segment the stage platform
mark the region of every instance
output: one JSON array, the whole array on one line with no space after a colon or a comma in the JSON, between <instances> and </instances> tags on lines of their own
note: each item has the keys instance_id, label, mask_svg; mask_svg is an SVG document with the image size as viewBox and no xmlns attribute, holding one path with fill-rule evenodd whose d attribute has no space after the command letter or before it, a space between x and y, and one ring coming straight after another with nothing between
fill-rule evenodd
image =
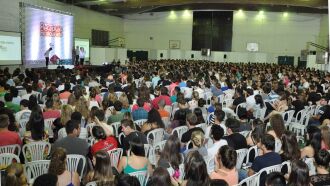
<instances>
[{"instance_id":1,"label":"stage platform","mask_svg":"<svg viewBox=\"0 0 330 186\"><path fill-rule=\"evenodd\" d=\"M62 66L66 69L72 69L76 66L72 65L48 65L48 69L52 69L51 70L59 68L57 67L62 67Z\"/></svg>"}]
</instances>

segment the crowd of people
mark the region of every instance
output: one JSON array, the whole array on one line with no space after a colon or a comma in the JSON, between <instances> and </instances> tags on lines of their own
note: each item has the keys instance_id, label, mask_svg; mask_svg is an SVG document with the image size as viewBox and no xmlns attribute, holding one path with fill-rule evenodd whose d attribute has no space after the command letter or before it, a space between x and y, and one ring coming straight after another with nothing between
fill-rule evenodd
<instances>
[{"instance_id":1,"label":"crowd of people","mask_svg":"<svg viewBox=\"0 0 330 186\"><path fill-rule=\"evenodd\" d=\"M207 61L162 60L160 61L138 61L122 66L118 63L112 65L111 70L105 72L90 68L45 70L37 69L14 70L11 74L8 68L0 69L0 149L15 144L21 147L37 143L51 144L43 149L41 160L50 160L48 171L31 181L23 170L27 163L35 161L31 151L16 154L19 159L6 166L2 165L1 181L7 185L68 185L73 186L93 184L100 185L136 186L141 185L156 186L160 185L215 186L237 185L260 174L258 181L259 185L275 186L288 185L293 186L326 185L330 184L329 164L330 160L330 90L330 74L323 71L270 64L234 63L218 63ZM67 163L68 155L81 155L86 158L86 167L78 166L77 171L69 171ZM266 168L284 163L288 163L279 170L266 175L259 173ZM111 152L122 148L122 155L114 165ZM145 173L143 181L135 173ZM243 160L240 156L244 150Z\"/></svg>"}]
</instances>

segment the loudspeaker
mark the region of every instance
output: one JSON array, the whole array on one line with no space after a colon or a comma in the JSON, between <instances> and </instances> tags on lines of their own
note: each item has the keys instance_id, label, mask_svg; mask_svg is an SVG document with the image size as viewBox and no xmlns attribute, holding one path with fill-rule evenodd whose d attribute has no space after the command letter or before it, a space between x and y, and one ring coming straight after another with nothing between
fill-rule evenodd
<instances>
[{"instance_id":1,"label":"loudspeaker","mask_svg":"<svg viewBox=\"0 0 330 186\"><path fill-rule=\"evenodd\" d=\"M191 58L193 59L194 58L194 54L191 54Z\"/></svg>"},{"instance_id":2,"label":"loudspeaker","mask_svg":"<svg viewBox=\"0 0 330 186\"><path fill-rule=\"evenodd\" d=\"M160 53L160 57L162 58L163 57L163 53Z\"/></svg>"},{"instance_id":3,"label":"loudspeaker","mask_svg":"<svg viewBox=\"0 0 330 186\"><path fill-rule=\"evenodd\" d=\"M224 59L228 58L227 57L226 53L225 55L224 53Z\"/></svg>"}]
</instances>

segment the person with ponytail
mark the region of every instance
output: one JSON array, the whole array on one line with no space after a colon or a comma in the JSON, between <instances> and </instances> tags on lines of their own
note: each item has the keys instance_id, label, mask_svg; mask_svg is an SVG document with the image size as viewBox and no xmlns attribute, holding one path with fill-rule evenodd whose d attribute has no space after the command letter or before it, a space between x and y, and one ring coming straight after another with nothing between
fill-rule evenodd
<instances>
[{"instance_id":1,"label":"person with ponytail","mask_svg":"<svg viewBox=\"0 0 330 186\"><path fill-rule=\"evenodd\" d=\"M100 126L94 126L92 129L92 133L96 140L96 143L91 147L91 151L92 155L95 155L95 153L101 150L103 150L107 151L112 150L118 147L118 143L115 137L111 136L108 136L107 138L105 130Z\"/></svg>"},{"instance_id":2,"label":"person with ponytail","mask_svg":"<svg viewBox=\"0 0 330 186\"><path fill-rule=\"evenodd\" d=\"M77 172L70 172L67 170L66 155L66 151L64 148L58 147L54 152L52 155L49 167L48 173L52 174L57 175L58 179L58 184L62 186L80 186L80 181L79 176Z\"/></svg>"},{"instance_id":3,"label":"person with ponytail","mask_svg":"<svg viewBox=\"0 0 330 186\"><path fill-rule=\"evenodd\" d=\"M189 149L189 146L188 149L183 153L186 155L191 151L195 151L195 150L199 152L203 157L206 157L208 154L208 152L204 145L205 137L203 132L199 130L197 130L192 132L191 139L192 148Z\"/></svg>"},{"instance_id":4,"label":"person with ponytail","mask_svg":"<svg viewBox=\"0 0 330 186\"><path fill-rule=\"evenodd\" d=\"M24 173L22 164L16 163L12 163L14 164L9 165L6 169L7 174L6 179L5 185L12 186L28 186L26 177Z\"/></svg>"},{"instance_id":5,"label":"person with ponytail","mask_svg":"<svg viewBox=\"0 0 330 186\"><path fill-rule=\"evenodd\" d=\"M215 160L216 164L216 170L210 174L210 178L213 179L222 179L226 181L229 185L234 185L238 184L238 172L236 169L237 154L235 150L231 147L227 145L225 145L220 148L217 155L216 156Z\"/></svg>"},{"instance_id":6,"label":"person with ponytail","mask_svg":"<svg viewBox=\"0 0 330 186\"><path fill-rule=\"evenodd\" d=\"M96 153L93 157L92 163L93 161L94 170L89 171L86 176L84 180L85 184L86 183L94 181L98 184L96 185L110 185L114 182L114 178L113 171L110 159L110 155L105 151L103 150L101 150L97 152Z\"/></svg>"}]
</instances>

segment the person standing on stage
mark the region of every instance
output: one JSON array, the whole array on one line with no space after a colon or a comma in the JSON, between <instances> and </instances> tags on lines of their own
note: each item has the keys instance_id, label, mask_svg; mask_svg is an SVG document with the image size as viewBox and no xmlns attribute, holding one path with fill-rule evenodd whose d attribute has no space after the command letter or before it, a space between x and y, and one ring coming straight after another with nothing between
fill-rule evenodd
<instances>
[{"instance_id":1,"label":"person standing on stage","mask_svg":"<svg viewBox=\"0 0 330 186\"><path fill-rule=\"evenodd\" d=\"M51 50L52 50L51 46L44 54L46 62L46 67L48 67L49 61L49 56Z\"/></svg>"},{"instance_id":2,"label":"person standing on stage","mask_svg":"<svg viewBox=\"0 0 330 186\"><path fill-rule=\"evenodd\" d=\"M75 65L79 65L79 55L80 53L79 46L76 46L75 53Z\"/></svg>"},{"instance_id":3,"label":"person standing on stage","mask_svg":"<svg viewBox=\"0 0 330 186\"><path fill-rule=\"evenodd\" d=\"M83 47L80 47L79 57L80 59L80 65L83 65L84 64L85 52Z\"/></svg>"}]
</instances>

